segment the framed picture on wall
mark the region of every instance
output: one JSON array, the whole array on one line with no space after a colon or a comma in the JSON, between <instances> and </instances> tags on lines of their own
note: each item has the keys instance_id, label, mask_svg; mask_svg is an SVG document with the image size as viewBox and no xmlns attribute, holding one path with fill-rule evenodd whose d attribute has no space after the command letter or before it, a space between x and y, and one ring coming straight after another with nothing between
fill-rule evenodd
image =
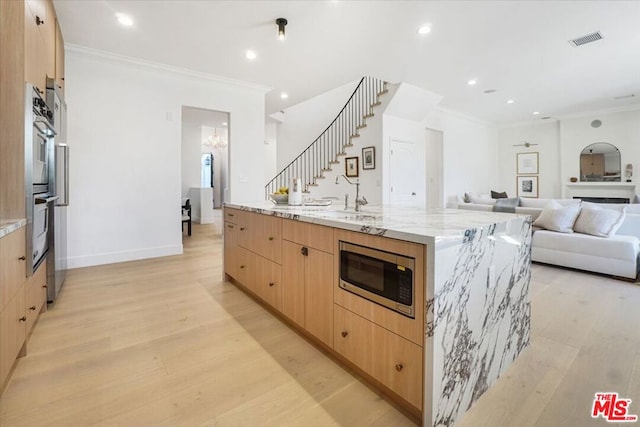
<instances>
[{"instance_id":1,"label":"framed picture on wall","mask_svg":"<svg viewBox=\"0 0 640 427\"><path fill-rule=\"evenodd\" d=\"M517 176L517 196L525 198L538 198L538 176Z\"/></svg>"},{"instance_id":2,"label":"framed picture on wall","mask_svg":"<svg viewBox=\"0 0 640 427\"><path fill-rule=\"evenodd\" d=\"M358 177L359 175L359 158L357 157L349 157L345 159L345 175L348 177Z\"/></svg>"},{"instance_id":3,"label":"framed picture on wall","mask_svg":"<svg viewBox=\"0 0 640 427\"><path fill-rule=\"evenodd\" d=\"M370 147L366 147L362 149L363 166L363 170L371 169L375 169L375 148L376 147L372 146Z\"/></svg>"},{"instance_id":4,"label":"framed picture on wall","mask_svg":"<svg viewBox=\"0 0 640 427\"><path fill-rule=\"evenodd\" d=\"M538 152L530 152L526 153L517 153L517 174L539 174L538 158L539 160Z\"/></svg>"}]
</instances>

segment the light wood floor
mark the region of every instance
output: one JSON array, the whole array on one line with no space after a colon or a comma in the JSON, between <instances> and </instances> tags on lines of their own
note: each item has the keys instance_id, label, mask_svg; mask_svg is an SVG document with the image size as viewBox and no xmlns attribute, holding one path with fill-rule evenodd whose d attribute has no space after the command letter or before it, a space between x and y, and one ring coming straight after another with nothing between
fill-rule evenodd
<instances>
[{"instance_id":1,"label":"light wood floor","mask_svg":"<svg viewBox=\"0 0 640 427\"><path fill-rule=\"evenodd\" d=\"M222 281L220 224L202 226L195 224L192 238L184 236L185 254L180 256L72 270L57 303L41 316L29 341L28 356L20 360L0 403L0 426L146 426L150 425L241 426L401 426L414 424L381 397L313 347L234 286ZM535 265L532 286L533 313L531 345L490 391L484 394L456 427L499 426L605 426L605 420L591 420L590 413L594 392L613 391L633 400L630 413L640 414L640 286L591 274Z\"/></svg>"}]
</instances>

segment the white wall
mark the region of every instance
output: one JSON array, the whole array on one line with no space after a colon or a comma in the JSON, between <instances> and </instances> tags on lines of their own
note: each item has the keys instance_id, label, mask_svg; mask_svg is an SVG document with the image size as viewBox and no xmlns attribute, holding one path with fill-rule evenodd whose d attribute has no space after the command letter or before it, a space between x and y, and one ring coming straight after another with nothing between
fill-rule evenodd
<instances>
[{"instance_id":1,"label":"white wall","mask_svg":"<svg viewBox=\"0 0 640 427\"><path fill-rule=\"evenodd\" d=\"M583 116L563 119L560 124L561 148L561 157L562 161L560 173L560 181L563 185L569 182L570 177L579 177L580 171L579 155L586 146L596 142L605 142L615 145L620 151L622 171L629 162L633 165L634 175L632 181L637 181L640 164L640 109L638 110L608 113L588 114ZM596 119L601 120L603 124L597 128L591 127L591 122ZM623 180L627 179L623 175Z\"/></svg>"},{"instance_id":2,"label":"white wall","mask_svg":"<svg viewBox=\"0 0 640 427\"><path fill-rule=\"evenodd\" d=\"M265 123L264 159L264 182L265 184L275 177L278 172L277 165L277 122L271 119L267 119Z\"/></svg>"},{"instance_id":3,"label":"white wall","mask_svg":"<svg viewBox=\"0 0 640 427\"><path fill-rule=\"evenodd\" d=\"M427 128L443 131L443 174L444 186L443 193L446 200L457 195L462 195L466 192L487 193L498 188L498 157L497 150L498 130L494 125L464 115L438 108L428 115L421 128Z\"/></svg>"},{"instance_id":4,"label":"white wall","mask_svg":"<svg viewBox=\"0 0 640 427\"><path fill-rule=\"evenodd\" d=\"M517 197L516 184L517 169L516 165L517 153L538 152L539 175L539 198L560 198L562 194L560 182L560 123L554 120L530 124L499 128L498 138L499 142L499 176L496 191L506 191L509 197ZM539 144L528 148L514 145L526 143Z\"/></svg>"},{"instance_id":5,"label":"white wall","mask_svg":"<svg viewBox=\"0 0 640 427\"><path fill-rule=\"evenodd\" d=\"M71 149L68 251L70 268L182 253L180 223L181 175L181 109L183 105L230 112L233 140L230 150L230 198L235 201L260 200L263 196L263 158L245 155L262 146L264 138L264 88L232 83L178 70L67 45L66 66L66 92L68 108L68 138Z\"/></svg>"},{"instance_id":6,"label":"white wall","mask_svg":"<svg viewBox=\"0 0 640 427\"><path fill-rule=\"evenodd\" d=\"M293 160L320 135L339 113L360 81L354 81L286 109L280 117L282 121L277 127L277 173L285 167Z\"/></svg>"}]
</instances>

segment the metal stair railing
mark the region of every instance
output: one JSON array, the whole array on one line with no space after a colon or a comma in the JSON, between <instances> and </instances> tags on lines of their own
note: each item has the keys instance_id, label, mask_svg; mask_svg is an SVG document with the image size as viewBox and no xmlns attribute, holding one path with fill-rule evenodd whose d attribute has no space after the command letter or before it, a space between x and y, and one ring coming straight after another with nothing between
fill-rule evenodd
<instances>
[{"instance_id":1,"label":"metal stair railing","mask_svg":"<svg viewBox=\"0 0 640 427\"><path fill-rule=\"evenodd\" d=\"M352 139L360 137L358 130L366 126L366 119L373 116L373 108L380 104L378 97L386 92L386 82L366 75L361 80L340 112L321 134L295 159L291 162L271 180L265 186L265 198L276 191L281 187L288 187L292 178L301 178L304 192L309 192L309 187L317 185L316 180L324 177L323 173L331 170L331 165L339 163L338 157L346 155L345 149L352 146Z\"/></svg>"}]
</instances>

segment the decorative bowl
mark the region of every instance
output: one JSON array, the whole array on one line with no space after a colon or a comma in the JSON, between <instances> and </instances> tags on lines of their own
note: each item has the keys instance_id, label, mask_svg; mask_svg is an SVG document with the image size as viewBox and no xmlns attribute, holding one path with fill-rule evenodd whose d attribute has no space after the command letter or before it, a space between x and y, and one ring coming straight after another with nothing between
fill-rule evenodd
<instances>
[{"instance_id":1,"label":"decorative bowl","mask_svg":"<svg viewBox=\"0 0 640 427\"><path fill-rule=\"evenodd\" d=\"M289 195L287 194L270 194L269 197L271 201L277 204L288 204Z\"/></svg>"}]
</instances>

